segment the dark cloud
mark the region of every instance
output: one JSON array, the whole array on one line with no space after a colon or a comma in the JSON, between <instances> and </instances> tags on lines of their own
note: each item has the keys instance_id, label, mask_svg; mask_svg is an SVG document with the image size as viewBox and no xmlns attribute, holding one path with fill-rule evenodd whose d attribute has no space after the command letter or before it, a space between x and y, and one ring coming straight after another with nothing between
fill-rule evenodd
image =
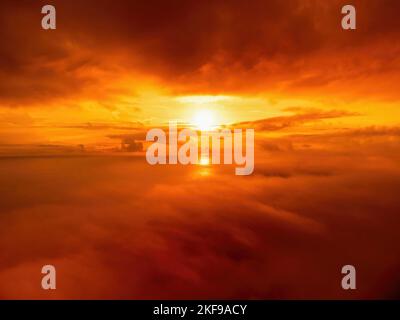
<instances>
[{"instance_id":1,"label":"dark cloud","mask_svg":"<svg viewBox=\"0 0 400 320\"><path fill-rule=\"evenodd\" d=\"M124 89L110 88L110 83L124 75L138 72L157 76L175 91L195 92L254 91L277 90L285 87L290 91L330 85L345 81L357 88L368 78L378 76L383 73L390 74L398 80L398 74L393 72L398 66L398 47L392 40L397 39L400 28L395 12L399 11L398 1L354 1L358 11L358 28L356 32L344 32L340 27L342 1L323 2L302 0L282 1L253 1L249 3L241 1L214 1L210 3L195 1L113 1L109 0L76 2L52 1L58 11L58 29L53 31L45 31L40 28L41 15L40 8L46 1L7 1L1 2L0 31L2 42L0 49L0 94L2 104L15 105L34 103L63 98L85 97L104 101ZM375 87L377 92L394 94L395 90L388 84L387 88Z\"/></svg>"},{"instance_id":2,"label":"dark cloud","mask_svg":"<svg viewBox=\"0 0 400 320\"><path fill-rule=\"evenodd\" d=\"M286 111L297 111L306 110L303 112L297 113L293 115L287 116L282 116L274 117L252 121L241 122L233 125L236 127L242 128L244 127L253 128L259 131L273 131L301 125L310 122L320 121L320 120L354 116L360 115L354 112L339 110L326 111L314 109L290 108Z\"/></svg>"},{"instance_id":3,"label":"dark cloud","mask_svg":"<svg viewBox=\"0 0 400 320\"><path fill-rule=\"evenodd\" d=\"M128 137L121 140L121 151L132 152L136 152L143 151L143 143L135 140L134 138Z\"/></svg>"},{"instance_id":4,"label":"dark cloud","mask_svg":"<svg viewBox=\"0 0 400 320\"><path fill-rule=\"evenodd\" d=\"M92 122L84 124L75 125L71 125L67 126L57 125L57 127L61 128L78 129L99 130L115 129L116 130L143 130L144 127L142 123L138 122L125 122L125 123L121 121L117 124L113 123L92 123Z\"/></svg>"}]
</instances>

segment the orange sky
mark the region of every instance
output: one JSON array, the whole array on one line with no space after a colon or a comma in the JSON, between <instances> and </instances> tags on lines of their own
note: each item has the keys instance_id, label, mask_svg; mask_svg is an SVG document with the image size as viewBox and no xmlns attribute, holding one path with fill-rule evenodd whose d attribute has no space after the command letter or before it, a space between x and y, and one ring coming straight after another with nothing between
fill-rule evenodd
<instances>
[{"instance_id":1,"label":"orange sky","mask_svg":"<svg viewBox=\"0 0 400 320\"><path fill-rule=\"evenodd\" d=\"M249 4L237 0L227 5L224 0L202 5L195 1L175 2L152 1L144 3L125 1L98 1L94 10L90 1L79 4L62 1L53 2L58 11L58 30L44 31L40 26L42 1L2 1L1 34L3 41L1 48L0 103L1 143L97 144L109 142L104 127L126 126L131 127L161 125L172 119L190 121L199 109L212 109L218 122L225 124L263 119L278 116L291 116L312 109L320 111L343 111L358 115L329 121L339 127L396 126L400 115L398 107L399 57L400 47L398 40L400 26L395 12L398 8L397 1L389 1L382 5L377 1L355 1L358 18L357 31L343 31L340 26L342 1L325 2L311 1L255 1ZM99 132L77 129L85 127L89 122L91 130L99 125Z\"/></svg>"},{"instance_id":2,"label":"orange sky","mask_svg":"<svg viewBox=\"0 0 400 320\"><path fill-rule=\"evenodd\" d=\"M1 0L0 10L0 190L3 196L0 201L0 298L366 298L399 297L400 278L395 273L400 265L398 225L399 221L400 99L400 4L398 0L351 0L357 11L357 30L341 30L341 10L346 1L287 0L223 1L126 1L120 0L50 1L57 8L57 30L41 30L41 8L47 1ZM170 119L192 124L199 113L211 114L216 124L256 130L255 172L250 178L235 177L231 168L207 166L181 167L149 167L137 143L143 142L147 129L166 125ZM54 293L44 293L35 285L40 264L52 262L60 268L60 289ZM359 291L349 294L337 287L339 266L350 262L358 265L361 279ZM128 147L121 151L121 142Z\"/></svg>"}]
</instances>

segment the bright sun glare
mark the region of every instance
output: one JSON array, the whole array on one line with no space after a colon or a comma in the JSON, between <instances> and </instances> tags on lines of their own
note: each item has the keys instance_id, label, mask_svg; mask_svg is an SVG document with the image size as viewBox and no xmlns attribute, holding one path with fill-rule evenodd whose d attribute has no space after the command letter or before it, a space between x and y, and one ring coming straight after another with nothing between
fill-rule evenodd
<instances>
[{"instance_id":1,"label":"bright sun glare","mask_svg":"<svg viewBox=\"0 0 400 320\"><path fill-rule=\"evenodd\" d=\"M207 110L205 109L203 110L199 110L194 116L192 122L192 124L200 130L205 131L212 130L215 126L215 118L214 114L211 110Z\"/></svg>"}]
</instances>

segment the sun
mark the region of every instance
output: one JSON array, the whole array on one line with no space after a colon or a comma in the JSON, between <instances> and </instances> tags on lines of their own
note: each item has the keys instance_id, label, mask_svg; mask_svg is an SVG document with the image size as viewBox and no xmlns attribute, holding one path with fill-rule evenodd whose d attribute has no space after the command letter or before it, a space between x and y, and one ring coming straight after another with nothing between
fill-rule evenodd
<instances>
[{"instance_id":1,"label":"sun","mask_svg":"<svg viewBox=\"0 0 400 320\"><path fill-rule=\"evenodd\" d=\"M215 116L214 114L211 110L203 109L196 112L191 122L195 127L202 131L207 131L211 130L216 127L215 122Z\"/></svg>"}]
</instances>

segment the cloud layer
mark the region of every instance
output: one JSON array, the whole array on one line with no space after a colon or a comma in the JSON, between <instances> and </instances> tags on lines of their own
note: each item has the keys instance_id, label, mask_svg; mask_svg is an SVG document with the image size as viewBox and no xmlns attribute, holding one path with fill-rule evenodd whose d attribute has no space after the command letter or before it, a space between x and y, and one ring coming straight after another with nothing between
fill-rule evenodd
<instances>
[{"instance_id":1,"label":"cloud layer","mask_svg":"<svg viewBox=\"0 0 400 320\"><path fill-rule=\"evenodd\" d=\"M398 193L400 177L398 143L399 131L371 128L363 131L257 140L255 175L248 177L236 177L229 166L149 166L142 157L78 157L2 159L1 240L0 297L8 298L398 298L400 280L396 274L400 261L398 226ZM58 271L58 290L52 294L39 289L41 266L45 264L54 264ZM340 286L341 266L352 263L357 269L357 292L343 291Z\"/></svg>"},{"instance_id":2,"label":"cloud layer","mask_svg":"<svg viewBox=\"0 0 400 320\"><path fill-rule=\"evenodd\" d=\"M43 31L40 26L42 1L2 0L0 7L0 172L0 298L142 298L341 298L399 298L400 279L397 274L400 264L398 224L400 175L398 87L400 73L398 1L354 0L357 11L357 31L343 31L340 27L342 1L291 0L287 1L125 1L121 0L51 1L57 7L57 31ZM256 129L255 172L251 177L237 177L230 166L149 166L143 155L143 142L147 129L155 124L164 128L167 121L178 118L187 124L192 112L203 108L221 112L223 126ZM41 267L46 264L56 265L58 290L49 293L40 289ZM357 291L341 290L341 266L352 263L357 269ZM201 97L220 97L204 104Z\"/></svg>"},{"instance_id":3,"label":"cloud layer","mask_svg":"<svg viewBox=\"0 0 400 320\"><path fill-rule=\"evenodd\" d=\"M0 50L1 104L10 106L42 103L53 100L78 100L82 97L105 101L118 94L134 94L137 83L149 77L172 92L243 92L284 92L294 94L309 94L319 89L321 94L350 96L359 95L375 96L398 99L397 90L393 85L399 78L399 47L397 43L400 27L395 11L399 11L398 1L386 1L383 6L380 1L355 1L359 26L356 32L345 32L340 27L342 1L331 1L325 4L318 1L253 1L249 4L241 1L204 3L196 1L149 1L143 2L121 1L86 1L81 3L54 1L58 14L58 29L49 33L40 28L42 1L6 1L1 3L1 36L3 44ZM128 78L131 83L128 90L123 84Z\"/></svg>"}]
</instances>

